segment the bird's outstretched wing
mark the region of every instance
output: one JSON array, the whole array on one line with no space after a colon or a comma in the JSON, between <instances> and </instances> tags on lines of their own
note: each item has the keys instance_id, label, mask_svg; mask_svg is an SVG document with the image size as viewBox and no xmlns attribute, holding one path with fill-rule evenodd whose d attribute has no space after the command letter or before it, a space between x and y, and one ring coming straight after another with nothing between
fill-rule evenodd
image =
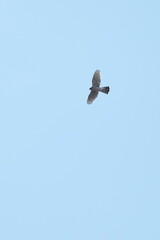
<instances>
[{"instance_id":1,"label":"bird's outstretched wing","mask_svg":"<svg viewBox=\"0 0 160 240\"><path fill-rule=\"evenodd\" d=\"M100 85L100 80L101 82L100 75L100 71L98 70L96 70L93 76L92 81L92 87L99 87Z\"/></svg>"},{"instance_id":2,"label":"bird's outstretched wing","mask_svg":"<svg viewBox=\"0 0 160 240\"><path fill-rule=\"evenodd\" d=\"M98 94L98 91L92 90L91 91L88 97L87 102L89 104L90 104L94 101Z\"/></svg>"}]
</instances>

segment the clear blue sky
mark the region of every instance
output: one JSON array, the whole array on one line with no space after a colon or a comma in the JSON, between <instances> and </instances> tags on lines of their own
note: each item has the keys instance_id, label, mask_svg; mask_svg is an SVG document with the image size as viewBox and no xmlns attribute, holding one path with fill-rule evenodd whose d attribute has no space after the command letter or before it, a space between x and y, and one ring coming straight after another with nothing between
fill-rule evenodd
<instances>
[{"instance_id":1,"label":"clear blue sky","mask_svg":"<svg viewBox=\"0 0 160 240\"><path fill-rule=\"evenodd\" d=\"M40 0L0 0L0 148L0 239L5 240L107 240L160 240L160 81L160 0L140 1L115 0L111 1L99 0L64 1ZM86 101L91 85L92 75L96 69L101 69L102 86L109 85L111 90L108 95L100 94L92 105L87 105Z\"/></svg>"}]
</instances>

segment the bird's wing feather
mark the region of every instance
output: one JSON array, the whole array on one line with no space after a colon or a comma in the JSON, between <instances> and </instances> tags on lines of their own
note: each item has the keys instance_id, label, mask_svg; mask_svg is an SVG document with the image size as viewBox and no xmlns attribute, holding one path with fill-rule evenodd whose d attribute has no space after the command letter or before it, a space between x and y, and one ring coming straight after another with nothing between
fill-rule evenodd
<instances>
[{"instance_id":1,"label":"bird's wing feather","mask_svg":"<svg viewBox=\"0 0 160 240\"><path fill-rule=\"evenodd\" d=\"M98 91L96 91L92 90L89 95L87 101L88 104L90 104L94 101L98 94Z\"/></svg>"},{"instance_id":2,"label":"bird's wing feather","mask_svg":"<svg viewBox=\"0 0 160 240\"><path fill-rule=\"evenodd\" d=\"M98 70L96 70L93 76L92 81L92 87L99 87L100 85L100 80L101 82L100 75L100 71Z\"/></svg>"}]
</instances>

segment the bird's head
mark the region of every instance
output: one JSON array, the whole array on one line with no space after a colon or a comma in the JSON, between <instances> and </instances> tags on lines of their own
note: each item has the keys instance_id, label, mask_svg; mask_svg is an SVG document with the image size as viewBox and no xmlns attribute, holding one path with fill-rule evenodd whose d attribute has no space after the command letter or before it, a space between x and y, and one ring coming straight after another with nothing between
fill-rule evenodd
<instances>
[{"instance_id":1,"label":"bird's head","mask_svg":"<svg viewBox=\"0 0 160 240\"><path fill-rule=\"evenodd\" d=\"M92 87L90 87L89 90L92 90Z\"/></svg>"}]
</instances>

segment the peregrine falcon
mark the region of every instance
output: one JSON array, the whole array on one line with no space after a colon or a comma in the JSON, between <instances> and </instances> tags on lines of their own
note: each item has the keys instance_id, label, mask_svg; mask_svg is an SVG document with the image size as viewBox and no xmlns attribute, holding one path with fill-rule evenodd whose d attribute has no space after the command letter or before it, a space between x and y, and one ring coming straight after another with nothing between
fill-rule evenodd
<instances>
[{"instance_id":1,"label":"peregrine falcon","mask_svg":"<svg viewBox=\"0 0 160 240\"><path fill-rule=\"evenodd\" d=\"M100 77L100 70L96 70L93 76L92 81L92 87L88 90L92 90L91 91L88 97L87 102L89 104L90 104L94 101L97 96L99 92L99 91L104 93L108 94L110 90L109 86L105 87L99 87L100 85L101 80Z\"/></svg>"}]
</instances>

